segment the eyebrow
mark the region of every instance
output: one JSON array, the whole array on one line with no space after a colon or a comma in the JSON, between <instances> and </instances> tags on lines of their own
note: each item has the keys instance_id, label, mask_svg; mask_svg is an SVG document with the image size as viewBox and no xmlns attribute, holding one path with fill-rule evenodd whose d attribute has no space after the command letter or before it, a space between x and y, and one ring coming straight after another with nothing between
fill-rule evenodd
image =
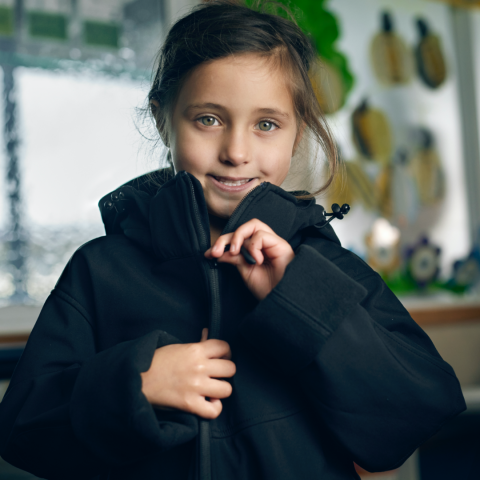
<instances>
[{"instance_id":1,"label":"eyebrow","mask_svg":"<svg viewBox=\"0 0 480 480\"><path fill-rule=\"evenodd\" d=\"M209 109L226 110L222 105L209 102L205 103L188 105L185 110L185 113L190 110L197 109ZM264 114L273 115L277 115L288 119L291 116L287 113L273 108L259 108L254 112Z\"/></svg>"}]
</instances>

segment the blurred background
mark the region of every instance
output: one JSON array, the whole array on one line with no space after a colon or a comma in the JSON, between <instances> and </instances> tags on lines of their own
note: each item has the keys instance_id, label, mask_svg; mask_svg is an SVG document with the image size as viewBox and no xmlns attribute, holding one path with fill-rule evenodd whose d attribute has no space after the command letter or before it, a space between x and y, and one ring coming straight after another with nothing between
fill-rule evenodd
<instances>
[{"instance_id":1,"label":"blurred background","mask_svg":"<svg viewBox=\"0 0 480 480\"><path fill-rule=\"evenodd\" d=\"M473 467L480 474L480 154L479 127L480 91L480 0L280 0L294 9L300 25L310 34L322 64L310 78L333 133L346 168L331 190L316 200L330 211L332 203L352 205L348 217L333 224L343 246L355 252L379 272L417 322L427 331L444 359L454 367L466 397L468 410L444 428L414 454L400 470L375 475L376 480L473 479ZM0 0L0 193L0 400L39 311L73 252L85 242L104 233L97 205L100 198L126 181L163 166L165 152L144 112L154 61L168 27L199 0ZM327 175L323 167L313 161L315 153L305 144L298 164L309 174L286 182L285 187L316 188ZM0 479L33 478L0 460ZM359 468L362 478L373 477Z\"/></svg>"}]
</instances>

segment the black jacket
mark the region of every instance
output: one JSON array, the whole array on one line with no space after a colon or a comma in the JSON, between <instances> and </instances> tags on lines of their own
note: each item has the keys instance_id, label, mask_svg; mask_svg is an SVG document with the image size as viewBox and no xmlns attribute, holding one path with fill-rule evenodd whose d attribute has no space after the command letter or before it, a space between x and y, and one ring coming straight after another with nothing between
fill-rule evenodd
<instances>
[{"instance_id":1,"label":"black jacket","mask_svg":"<svg viewBox=\"0 0 480 480\"><path fill-rule=\"evenodd\" d=\"M354 254L342 248L332 228L325 224L324 209L313 201L300 201L277 186L265 182L247 195L231 217L224 234L253 218L259 218L290 243L296 253L280 283L259 303L247 289L234 266L204 259L203 253L210 246L208 216L201 185L194 176L181 171L158 190L140 181L130 182L103 199L101 207L107 235L88 242L76 251L44 306L0 408L0 454L6 461L47 479L147 479L178 480L211 476L215 480L337 480L356 479L353 461L372 472L396 468L449 419L466 408L454 370L442 360L430 340L374 271ZM149 368L155 349L168 344L198 342L203 327L210 326L210 336L229 342L237 372L231 380L234 393L223 401L223 411L217 419L208 421L182 411L166 411L153 408L141 392L141 373Z\"/></svg>"}]
</instances>

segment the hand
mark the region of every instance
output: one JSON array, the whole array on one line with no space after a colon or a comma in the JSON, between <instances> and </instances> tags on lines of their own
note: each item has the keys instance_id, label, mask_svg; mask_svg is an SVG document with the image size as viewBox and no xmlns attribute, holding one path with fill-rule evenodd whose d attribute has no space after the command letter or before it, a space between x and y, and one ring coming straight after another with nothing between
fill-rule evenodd
<instances>
[{"instance_id":1,"label":"hand","mask_svg":"<svg viewBox=\"0 0 480 480\"><path fill-rule=\"evenodd\" d=\"M142 391L150 403L157 408L169 410L178 409L195 414L207 419L214 419L221 413L222 409L221 399L231 396L232 387L229 382L220 378L227 377L232 377L236 371L235 365L231 360L231 352L229 344L223 340L213 339L207 340L209 330L205 327L202 332L202 337L200 343L180 344L172 344L156 349L150 368L147 372L142 372ZM210 397L209 401L204 397Z\"/></svg>"},{"instance_id":2,"label":"hand","mask_svg":"<svg viewBox=\"0 0 480 480\"><path fill-rule=\"evenodd\" d=\"M215 258L220 262L230 263L236 266L247 287L258 300L263 300L280 281L283 277L286 267L293 259L295 255L289 243L277 235L269 226L257 219L252 219L239 227L235 232L223 235L218 238L212 247L205 252L205 257L211 259ZM253 265L247 263L240 251L242 244L257 262ZM228 252L224 252L226 244L231 244Z\"/></svg>"}]
</instances>

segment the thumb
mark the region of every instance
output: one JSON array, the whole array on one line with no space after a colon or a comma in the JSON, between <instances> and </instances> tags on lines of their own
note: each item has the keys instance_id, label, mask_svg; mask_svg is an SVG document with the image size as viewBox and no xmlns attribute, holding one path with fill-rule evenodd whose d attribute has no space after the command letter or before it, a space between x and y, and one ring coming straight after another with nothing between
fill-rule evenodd
<instances>
[{"instance_id":1,"label":"thumb","mask_svg":"<svg viewBox=\"0 0 480 480\"><path fill-rule=\"evenodd\" d=\"M206 341L208 338L208 328L204 328L203 327L202 334L200 342Z\"/></svg>"}]
</instances>

